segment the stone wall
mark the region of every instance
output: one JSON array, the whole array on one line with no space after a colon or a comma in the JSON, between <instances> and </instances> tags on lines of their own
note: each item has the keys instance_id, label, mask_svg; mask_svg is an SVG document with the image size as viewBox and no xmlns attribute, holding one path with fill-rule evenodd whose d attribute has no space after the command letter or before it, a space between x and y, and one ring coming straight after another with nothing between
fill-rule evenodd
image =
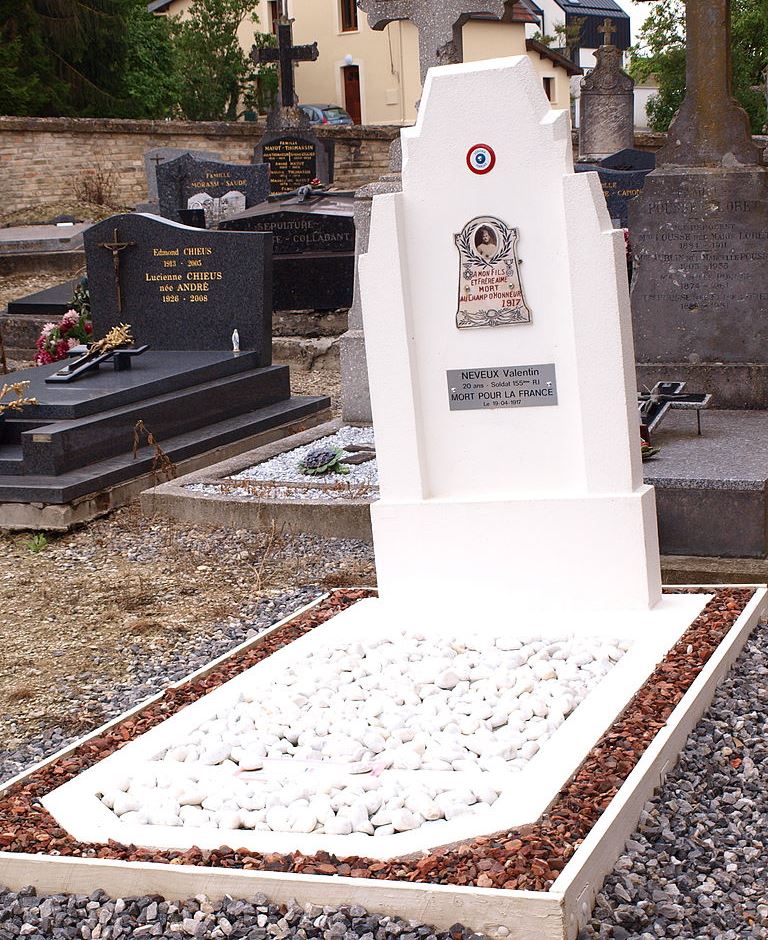
<instances>
[{"instance_id":1,"label":"stone wall","mask_svg":"<svg viewBox=\"0 0 768 940\"><path fill-rule=\"evenodd\" d=\"M2 210L9 213L25 206L72 201L85 173L96 170L110 177L113 182L115 204L130 206L147 199L143 154L151 148L165 146L218 151L226 161L247 163L251 161L254 148L264 128L258 123L147 121L104 119L0 117L0 176L3 186ZM389 146L399 127L318 127L318 136L334 139L336 155L336 183L339 188L354 189L377 178L387 170Z\"/></svg>"}]
</instances>

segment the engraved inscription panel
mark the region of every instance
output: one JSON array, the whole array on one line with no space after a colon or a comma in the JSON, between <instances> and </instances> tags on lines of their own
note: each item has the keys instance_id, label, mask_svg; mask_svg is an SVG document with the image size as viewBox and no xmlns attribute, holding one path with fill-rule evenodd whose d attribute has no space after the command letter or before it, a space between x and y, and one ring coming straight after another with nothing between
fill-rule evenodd
<instances>
[{"instance_id":1,"label":"engraved inscription panel","mask_svg":"<svg viewBox=\"0 0 768 940\"><path fill-rule=\"evenodd\" d=\"M450 411L456 411L524 407L537 407L558 405L555 363L546 364L447 370L447 378Z\"/></svg>"},{"instance_id":2,"label":"engraved inscription panel","mask_svg":"<svg viewBox=\"0 0 768 940\"><path fill-rule=\"evenodd\" d=\"M302 186L309 185L317 175L316 148L311 142L292 137L284 137L263 145L263 160L270 165L270 191L274 193L291 192Z\"/></svg>"}]
</instances>

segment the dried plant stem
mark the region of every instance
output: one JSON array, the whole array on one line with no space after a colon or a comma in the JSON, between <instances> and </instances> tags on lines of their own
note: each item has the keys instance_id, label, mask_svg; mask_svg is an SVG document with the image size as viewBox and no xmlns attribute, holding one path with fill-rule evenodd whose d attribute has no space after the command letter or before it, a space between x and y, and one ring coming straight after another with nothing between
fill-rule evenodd
<instances>
[{"instance_id":1,"label":"dried plant stem","mask_svg":"<svg viewBox=\"0 0 768 940\"><path fill-rule=\"evenodd\" d=\"M143 420L138 420L134 428L133 437L133 460L137 459L138 453L142 445L142 435L146 441L147 446L154 448L154 454L151 468L151 472L157 483L166 482L174 478L177 473L177 467L161 447L152 433L145 426Z\"/></svg>"}]
</instances>

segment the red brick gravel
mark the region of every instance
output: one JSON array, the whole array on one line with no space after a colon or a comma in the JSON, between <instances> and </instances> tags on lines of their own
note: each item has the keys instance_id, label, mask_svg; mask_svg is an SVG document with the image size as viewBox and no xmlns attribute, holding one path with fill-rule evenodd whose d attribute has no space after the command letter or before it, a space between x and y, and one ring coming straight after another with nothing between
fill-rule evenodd
<instances>
[{"instance_id":1,"label":"red brick gravel","mask_svg":"<svg viewBox=\"0 0 768 940\"><path fill-rule=\"evenodd\" d=\"M379 861L356 857L340 859L322 851L313 856L251 853L224 847L210 852L194 848L185 852L147 850L111 842L107 845L78 843L61 828L40 803L42 797L189 704L370 593L362 590L335 592L327 601L271 634L262 644L231 659L207 675L178 689L166 691L164 698L11 788L0 797L0 851L117 859L133 861L286 872L539 891L546 891L607 807L636 763L753 596L753 589L720 589L589 754L539 823L477 839L415 859Z\"/></svg>"}]
</instances>

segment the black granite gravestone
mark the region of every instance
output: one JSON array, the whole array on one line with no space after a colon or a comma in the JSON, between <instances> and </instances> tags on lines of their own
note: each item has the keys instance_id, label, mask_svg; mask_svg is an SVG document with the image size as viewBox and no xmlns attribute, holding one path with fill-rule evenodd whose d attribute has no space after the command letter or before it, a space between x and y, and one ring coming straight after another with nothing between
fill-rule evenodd
<instances>
[{"instance_id":1,"label":"black granite gravestone","mask_svg":"<svg viewBox=\"0 0 768 940\"><path fill-rule=\"evenodd\" d=\"M264 204L223 222L219 228L230 231L271 232L273 236L274 267L273 272L275 310L332 310L350 307L352 300L354 273L355 229L353 217L354 197L352 193L315 194L303 200L293 197L283 201Z\"/></svg>"},{"instance_id":2,"label":"black granite gravestone","mask_svg":"<svg viewBox=\"0 0 768 940\"><path fill-rule=\"evenodd\" d=\"M150 203L158 203L157 170L159 166L175 159L187 153L198 159L219 161L221 158L219 152L194 150L187 148L157 147L144 152L144 164L147 181L148 198Z\"/></svg>"},{"instance_id":3,"label":"black granite gravestone","mask_svg":"<svg viewBox=\"0 0 768 940\"><path fill-rule=\"evenodd\" d=\"M242 350L256 350L263 365L270 361L271 333L271 236L267 234L207 231L136 213L115 216L91 228L84 238L95 336L100 337L120 322L131 323L137 343L149 343L153 349L205 349L232 350L232 333L237 328Z\"/></svg>"},{"instance_id":4,"label":"black granite gravestone","mask_svg":"<svg viewBox=\"0 0 768 940\"><path fill-rule=\"evenodd\" d=\"M641 193L649 170L637 171L610 169L601 164L578 163L574 166L577 172L597 172L602 187L610 217L614 223L615 227L628 228L629 202Z\"/></svg>"},{"instance_id":5,"label":"black granite gravestone","mask_svg":"<svg viewBox=\"0 0 768 940\"><path fill-rule=\"evenodd\" d=\"M254 161L268 163L270 174L270 193L275 194L293 192L301 187L311 185L314 180L326 185L333 182L333 142L320 141L314 133L308 121L301 127L289 127L284 130L268 130L254 151Z\"/></svg>"},{"instance_id":6,"label":"black granite gravestone","mask_svg":"<svg viewBox=\"0 0 768 940\"><path fill-rule=\"evenodd\" d=\"M215 227L220 221L255 205L266 199L269 193L269 170L265 164L235 164L199 159L190 154L184 154L176 159L159 165L157 169L158 196L161 216L181 222L179 212L183 209L202 209L205 214L207 228Z\"/></svg>"}]
</instances>

